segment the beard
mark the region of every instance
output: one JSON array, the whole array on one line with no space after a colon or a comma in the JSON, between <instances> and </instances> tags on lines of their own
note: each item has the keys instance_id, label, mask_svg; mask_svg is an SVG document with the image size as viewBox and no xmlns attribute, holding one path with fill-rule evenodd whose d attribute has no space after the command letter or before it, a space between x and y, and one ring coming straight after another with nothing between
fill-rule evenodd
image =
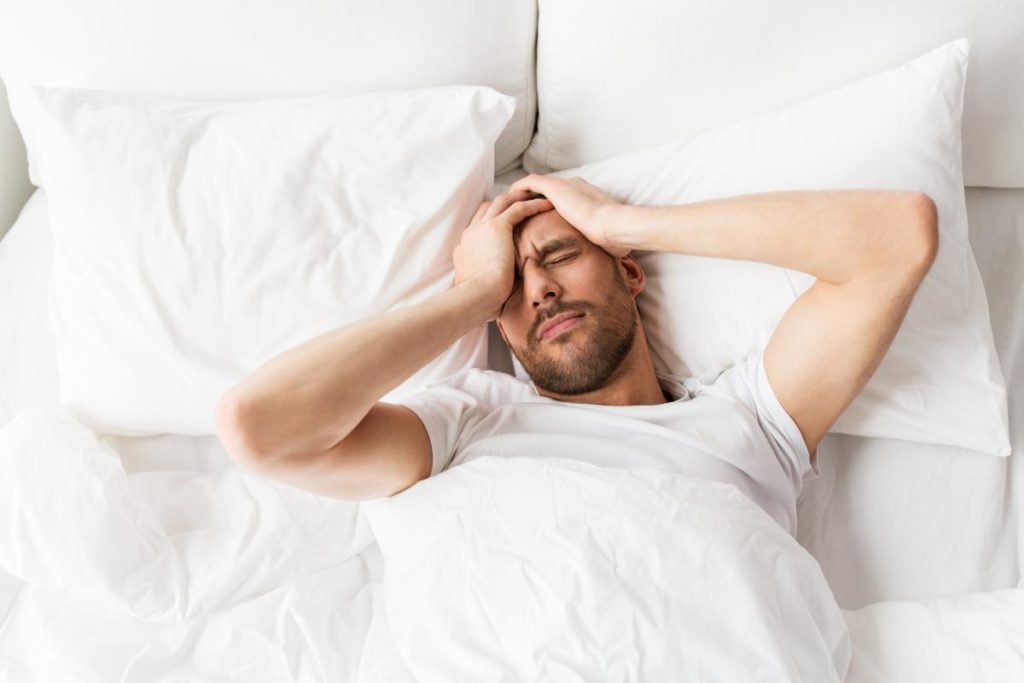
<instances>
[{"instance_id":1,"label":"beard","mask_svg":"<svg viewBox=\"0 0 1024 683\"><path fill-rule=\"evenodd\" d=\"M528 335L526 347L512 347L513 352L536 386L546 391L562 395L576 395L594 391L607 385L629 353L635 341L637 324L635 303L616 267L613 272L618 285L616 292L607 306L600 306L584 301L559 301L550 308L544 318L536 320ZM582 327L586 322L576 323L578 327L543 342L537 338L537 332L545 320L565 312L582 312L593 330L586 342L580 345L572 339L573 331L578 336L585 331ZM562 346L567 352L555 357L545 347L551 348Z\"/></svg>"}]
</instances>

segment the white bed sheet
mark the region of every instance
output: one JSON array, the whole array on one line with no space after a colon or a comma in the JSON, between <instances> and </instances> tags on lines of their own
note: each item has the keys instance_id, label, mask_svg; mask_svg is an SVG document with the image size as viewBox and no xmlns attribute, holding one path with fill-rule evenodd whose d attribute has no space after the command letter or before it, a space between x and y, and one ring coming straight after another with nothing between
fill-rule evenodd
<instances>
[{"instance_id":1,"label":"white bed sheet","mask_svg":"<svg viewBox=\"0 0 1024 683\"><path fill-rule=\"evenodd\" d=\"M884 600L939 598L1016 586L1021 577L1024 532L1019 505L1024 474L1024 189L968 188L966 195L972 247L987 291L994 336L1008 391L1012 456L1007 459L990 458L957 448L831 434L826 437L822 460L822 478L802 500L800 541L819 560L841 606L851 609Z\"/></svg>"},{"instance_id":2,"label":"white bed sheet","mask_svg":"<svg viewBox=\"0 0 1024 683\"><path fill-rule=\"evenodd\" d=\"M821 444L822 477L801 499L799 539L821 563L842 607L852 609L883 600L916 600L1007 588L1017 584L1021 528L1012 505L1011 490L1020 496L1024 453L1024 401L1015 398L1024 381L1024 190L968 189L972 241L990 299L996 342L1010 391L1011 438L1016 454L1008 461L940 447L831 435ZM248 651L267 650L265 672L318 671L301 680L317 680L331 672L347 680L369 624L373 586L377 576L372 547L357 558L244 605L240 633L224 627L232 618L190 629L184 625L143 628L117 614L101 632L107 645L139 660L139 679L148 671L197 673L210 656L221 656L242 632L254 635ZM50 246L43 194L37 191L0 247L0 375L0 427L30 402L57 398L57 378L44 308ZM68 625L97 618L92 609L23 583L0 570L0 681L29 680L9 656L30 645L61 650L69 657L90 658L88 643L76 641ZM118 452L133 488L173 527L196 523L177 510L160 508L158 490L170 482L231 466L215 438L167 435L142 439L104 438ZM508 360L497 346L491 356L494 367L509 370ZM286 638L281 625L293 624ZM874 649L860 656L881 656Z\"/></svg>"}]
</instances>

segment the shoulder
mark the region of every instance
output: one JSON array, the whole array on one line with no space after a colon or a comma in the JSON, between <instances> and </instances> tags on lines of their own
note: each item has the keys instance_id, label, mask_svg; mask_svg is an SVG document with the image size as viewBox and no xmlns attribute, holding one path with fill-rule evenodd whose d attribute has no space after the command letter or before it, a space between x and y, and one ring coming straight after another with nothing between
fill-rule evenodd
<instances>
[{"instance_id":1,"label":"shoulder","mask_svg":"<svg viewBox=\"0 0 1024 683\"><path fill-rule=\"evenodd\" d=\"M767 375L764 360L764 346L754 350L730 365L720 365L710 368L699 376L686 379L686 387L699 397L714 397L737 402L746 408L762 429L776 453L796 464L798 476L813 468L817 474L816 463L811 461L811 454L802 432L795 420L782 405Z\"/></svg>"}]
</instances>

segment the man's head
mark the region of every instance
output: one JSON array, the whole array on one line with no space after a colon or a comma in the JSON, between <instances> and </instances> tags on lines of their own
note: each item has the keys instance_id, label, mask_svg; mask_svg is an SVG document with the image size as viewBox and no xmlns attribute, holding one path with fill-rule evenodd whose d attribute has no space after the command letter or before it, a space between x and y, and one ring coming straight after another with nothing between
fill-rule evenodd
<instances>
[{"instance_id":1,"label":"man's head","mask_svg":"<svg viewBox=\"0 0 1024 683\"><path fill-rule=\"evenodd\" d=\"M638 343L646 344L634 299L645 287L645 272L632 256L614 257L587 239L558 213L552 209L535 215L516 226L514 234L517 260L515 286L496 321L502 336L538 388L561 395L576 395L599 390L613 380Z\"/></svg>"}]
</instances>

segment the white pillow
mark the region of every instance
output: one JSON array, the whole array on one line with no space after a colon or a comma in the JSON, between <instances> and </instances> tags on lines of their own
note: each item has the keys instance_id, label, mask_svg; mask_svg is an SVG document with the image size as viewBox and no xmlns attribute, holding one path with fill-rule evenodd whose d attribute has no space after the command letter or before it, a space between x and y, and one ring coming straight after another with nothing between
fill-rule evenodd
<instances>
[{"instance_id":1,"label":"white pillow","mask_svg":"<svg viewBox=\"0 0 1024 683\"><path fill-rule=\"evenodd\" d=\"M808 2L801 0L736 0L728 2L666 2L662 0L540 0L537 51L538 131L524 157L524 167L535 172L561 170L684 137L796 103L902 63L944 42L965 36L972 43L971 76L965 95L963 125L963 165L966 185L1024 187L1024 13L1019 3L1008 4L1005 0L875 0Z\"/></svg>"},{"instance_id":2,"label":"white pillow","mask_svg":"<svg viewBox=\"0 0 1024 683\"><path fill-rule=\"evenodd\" d=\"M537 9L535 0L304 0L296 3L277 0L131 0L91 0L86 4L72 0L49 0L45 2L5 3L0 24L0 73L6 81L155 94L183 99L229 101L321 94L355 94L386 90L404 90L460 84L487 86L517 98L515 114L496 142L496 166L500 171L514 168L533 135L536 110L534 55Z\"/></svg>"},{"instance_id":3,"label":"white pillow","mask_svg":"<svg viewBox=\"0 0 1024 683\"><path fill-rule=\"evenodd\" d=\"M85 424L100 432L132 436L162 433L213 434L213 406L221 393L270 357L325 331L388 309L410 305L449 288L454 278L450 252L493 179L493 145L513 113L515 99L485 87L458 86L347 97L331 95L231 103L200 103L98 91L20 86L10 89L15 116L27 142L33 174L47 191L55 247L50 307L55 333L61 398ZM486 326L479 326L385 398L391 401L462 368L486 366Z\"/></svg>"},{"instance_id":4,"label":"white pillow","mask_svg":"<svg viewBox=\"0 0 1024 683\"><path fill-rule=\"evenodd\" d=\"M0 427L5 425L33 401L52 402L58 398L58 376L54 356L54 342L46 305L53 248L48 219L45 193L36 189L22 209L17 220L0 242L0 352Z\"/></svg>"},{"instance_id":5,"label":"white pillow","mask_svg":"<svg viewBox=\"0 0 1024 683\"><path fill-rule=\"evenodd\" d=\"M842 614L815 560L770 517L733 486L650 469L609 469L567 459L482 457L421 482L399 495L362 504L384 558L383 601L392 641L413 678L424 681L754 681L844 681L851 647Z\"/></svg>"},{"instance_id":6,"label":"white pillow","mask_svg":"<svg viewBox=\"0 0 1024 683\"><path fill-rule=\"evenodd\" d=\"M962 39L944 45L908 63L791 107L708 131L699 136L557 173L561 176L580 176L629 204L648 205L678 204L739 194L779 190L839 188L900 188L928 193L937 203L941 231L939 253L886 356L866 386L831 429L836 432L954 445L1000 456L1009 455L1006 390L993 340L984 288L970 247L960 155L960 115L968 56L968 40ZM703 375L765 345L783 313L815 280L810 275L762 263L662 253L636 253L648 274L648 287L638 300L657 370L681 377Z\"/></svg>"}]
</instances>

